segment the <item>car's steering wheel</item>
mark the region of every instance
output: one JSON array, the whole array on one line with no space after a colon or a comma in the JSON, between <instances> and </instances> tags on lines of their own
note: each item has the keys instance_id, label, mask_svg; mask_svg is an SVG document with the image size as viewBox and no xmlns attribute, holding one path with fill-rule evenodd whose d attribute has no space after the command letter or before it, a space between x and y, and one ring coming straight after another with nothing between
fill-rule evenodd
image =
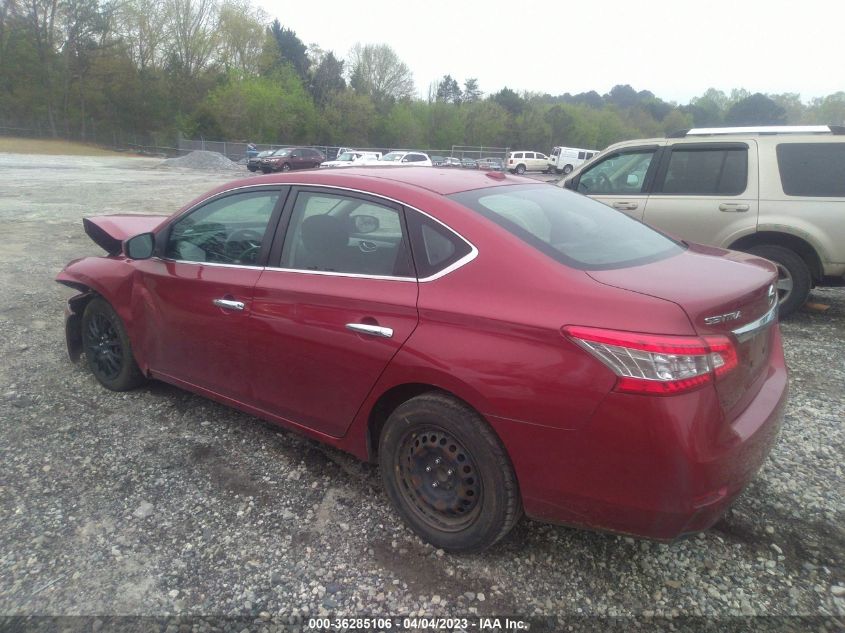
<instances>
[{"instance_id":1,"label":"car's steering wheel","mask_svg":"<svg viewBox=\"0 0 845 633\"><path fill-rule=\"evenodd\" d=\"M235 262L242 263L246 261L254 261L262 244L263 236L260 232L252 229L237 229L227 236L224 248L226 256Z\"/></svg>"},{"instance_id":2,"label":"car's steering wheel","mask_svg":"<svg viewBox=\"0 0 845 633\"><path fill-rule=\"evenodd\" d=\"M603 173L600 173L595 175L595 182L594 186L593 193L609 193L613 187L613 183L607 175Z\"/></svg>"}]
</instances>

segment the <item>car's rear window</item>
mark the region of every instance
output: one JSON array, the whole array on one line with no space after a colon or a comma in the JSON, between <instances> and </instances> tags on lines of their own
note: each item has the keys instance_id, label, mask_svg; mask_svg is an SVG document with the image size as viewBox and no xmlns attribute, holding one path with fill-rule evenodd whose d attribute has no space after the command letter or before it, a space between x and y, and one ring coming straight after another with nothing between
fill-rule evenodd
<instances>
[{"instance_id":1,"label":"car's rear window","mask_svg":"<svg viewBox=\"0 0 845 633\"><path fill-rule=\"evenodd\" d=\"M575 268L592 270L617 268L647 263L675 255L683 251L682 245L620 212L584 196L553 186L543 184L488 188L452 194L450 198L479 213L561 263Z\"/></svg>"},{"instance_id":2,"label":"car's rear window","mask_svg":"<svg viewBox=\"0 0 845 633\"><path fill-rule=\"evenodd\" d=\"M823 197L845 197L845 143L782 143L777 145L776 151L782 185L785 194L792 196Z\"/></svg>"}]
</instances>

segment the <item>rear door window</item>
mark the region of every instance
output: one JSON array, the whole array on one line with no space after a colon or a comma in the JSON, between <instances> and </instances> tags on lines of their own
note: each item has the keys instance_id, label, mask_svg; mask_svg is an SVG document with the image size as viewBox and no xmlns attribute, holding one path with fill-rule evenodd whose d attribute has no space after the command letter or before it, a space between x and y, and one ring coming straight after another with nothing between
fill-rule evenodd
<instances>
[{"instance_id":1,"label":"rear door window","mask_svg":"<svg viewBox=\"0 0 845 633\"><path fill-rule=\"evenodd\" d=\"M681 195L738 195L745 191L747 183L748 146L722 146L708 147L680 145L672 148L665 166L658 175L657 184L654 193Z\"/></svg>"},{"instance_id":2,"label":"rear door window","mask_svg":"<svg viewBox=\"0 0 845 633\"><path fill-rule=\"evenodd\" d=\"M845 197L845 143L783 143L777 145L776 152L782 185L785 194L791 196L822 197Z\"/></svg>"}]
</instances>

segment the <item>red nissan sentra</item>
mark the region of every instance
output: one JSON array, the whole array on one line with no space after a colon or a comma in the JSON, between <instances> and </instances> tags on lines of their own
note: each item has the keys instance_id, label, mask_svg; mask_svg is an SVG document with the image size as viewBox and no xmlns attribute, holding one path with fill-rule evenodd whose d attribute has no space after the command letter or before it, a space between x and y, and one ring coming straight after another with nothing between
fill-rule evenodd
<instances>
[{"instance_id":1,"label":"red nissan sentra","mask_svg":"<svg viewBox=\"0 0 845 633\"><path fill-rule=\"evenodd\" d=\"M188 389L379 463L388 497L405 521L425 540L450 551L478 551L502 539L521 516L666 540L710 527L754 475L774 443L787 394L787 377L778 325L774 265L753 256L676 241L608 207L570 191L503 174L426 168L352 168L252 178L221 186L170 217L129 215L85 219L85 230L109 255L70 262L57 280L81 292L69 300L66 334L72 360L84 353L93 375L109 390L128 390L151 377Z\"/></svg>"}]
</instances>

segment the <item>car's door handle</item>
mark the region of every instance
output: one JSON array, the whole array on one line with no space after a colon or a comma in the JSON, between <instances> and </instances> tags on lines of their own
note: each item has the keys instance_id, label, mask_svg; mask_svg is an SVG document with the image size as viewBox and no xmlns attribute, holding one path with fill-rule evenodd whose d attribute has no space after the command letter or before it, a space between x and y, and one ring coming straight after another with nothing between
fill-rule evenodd
<instances>
[{"instance_id":1,"label":"car's door handle","mask_svg":"<svg viewBox=\"0 0 845 633\"><path fill-rule=\"evenodd\" d=\"M635 210L639 207L637 202L612 202L612 207L619 210Z\"/></svg>"},{"instance_id":2,"label":"car's door handle","mask_svg":"<svg viewBox=\"0 0 845 633\"><path fill-rule=\"evenodd\" d=\"M379 326L359 323L347 323L345 327L350 330L363 334L379 337L390 338L393 336L393 329Z\"/></svg>"},{"instance_id":3,"label":"car's door handle","mask_svg":"<svg viewBox=\"0 0 845 633\"><path fill-rule=\"evenodd\" d=\"M245 303L240 301L235 300L223 299L215 299L212 301L214 305L227 310L242 311L245 307Z\"/></svg>"},{"instance_id":4,"label":"car's door handle","mask_svg":"<svg viewBox=\"0 0 845 633\"><path fill-rule=\"evenodd\" d=\"M750 205L742 203L720 203L719 206L719 210L725 212L745 212L750 209Z\"/></svg>"}]
</instances>

